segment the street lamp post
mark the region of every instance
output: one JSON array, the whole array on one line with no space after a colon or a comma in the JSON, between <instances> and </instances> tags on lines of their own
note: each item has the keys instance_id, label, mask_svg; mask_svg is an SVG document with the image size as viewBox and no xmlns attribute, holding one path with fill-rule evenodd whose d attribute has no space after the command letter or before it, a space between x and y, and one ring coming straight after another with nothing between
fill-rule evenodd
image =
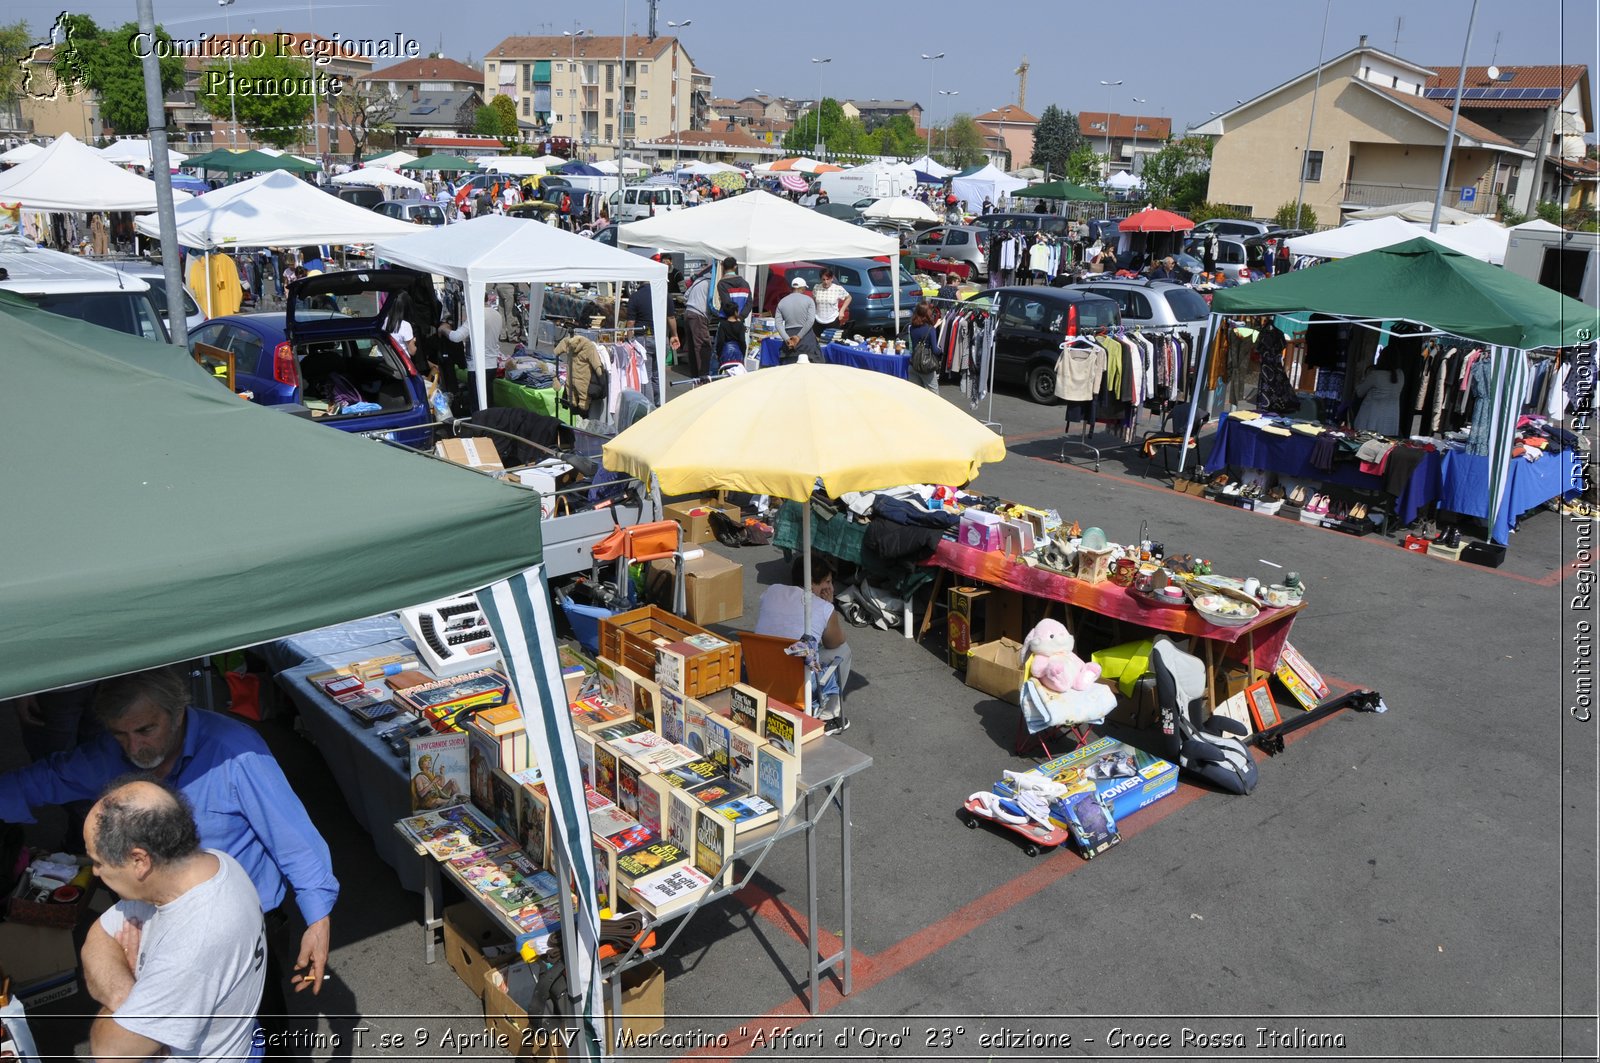
<instances>
[{"instance_id":1,"label":"street lamp post","mask_svg":"<svg viewBox=\"0 0 1600 1063\"><path fill-rule=\"evenodd\" d=\"M832 57L817 58L813 57L811 61L818 69L818 91L816 103L816 134L814 142L814 153L819 155L818 162L823 161L820 157L823 150L821 135L822 75L822 66L832 62Z\"/></svg>"},{"instance_id":2,"label":"street lamp post","mask_svg":"<svg viewBox=\"0 0 1600 1063\"><path fill-rule=\"evenodd\" d=\"M1133 134L1132 153L1130 159L1130 171L1135 177L1138 173L1137 162L1137 144L1139 123L1140 119L1136 109L1133 119ZM1132 101L1139 105L1148 102L1147 98L1131 97Z\"/></svg>"},{"instance_id":3,"label":"street lamp post","mask_svg":"<svg viewBox=\"0 0 1600 1063\"><path fill-rule=\"evenodd\" d=\"M1108 107L1105 118L1106 128L1106 166L1105 179L1109 180L1111 173L1111 121L1112 89L1123 84L1122 80L1111 81L1100 80L1100 85L1108 88Z\"/></svg>"},{"instance_id":4,"label":"street lamp post","mask_svg":"<svg viewBox=\"0 0 1600 1063\"><path fill-rule=\"evenodd\" d=\"M679 115L681 102L680 98L679 75L677 68L677 58L675 49L672 79L672 108L674 143L674 172L679 168L681 161L681 131ZM692 25L693 19L687 19L681 22L667 21L668 29L683 28Z\"/></svg>"},{"instance_id":5,"label":"street lamp post","mask_svg":"<svg viewBox=\"0 0 1600 1063\"><path fill-rule=\"evenodd\" d=\"M947 119L942 138L942 150L945 150L948 156L948 127L949 123ZM938 95L946 97L952 97L960 94L958 90L938 90ZM931 123L930 125L930 136L931 134Z\"/></svg>"},{"instance_id":6,"label":"street lamp post","mask_svg":"<svg viewBox=\"0 0 1600 1063\"><path fill-rule=\"evenodd\" d=\"M922 53L921 59L930 62L930 78L929 107L932 108L934 93L934 64L945 57L945 53L941 52L933 55ZM927 137L927 153L931 160L932 136L932 118L930 113L927 119L928 130Z\"/></svg>"},{"instance_id":7,"label":"street lamp post","mask_svg":"<svg viewBox=\"0 0 1600 1063\"><path fill-rule=\"evenodd\" d=\"M233 74L233 61L234 41L231 35L231 13L227 10L236 0L218 0L218 4L225 10L225 32L228 43L228 51L227 60L229 76L230 114L230 148L237 148L237 119L235 86Z\"/></svg>"},{"instance_id":8,"label":"street lamp post","mask_svg":"<svg viewBox=\"0 0 1600 1063\"><path fill-rule=\"evenodd\" d=\"M571 46L569 68L569 115L568 120L571 146L571 150L575 150L580 140L582 110L578 103L576 69L577 42L580 38L592 36L593 30L562 31L562 35L569 37Z\"/></svg>"}]
</instances>

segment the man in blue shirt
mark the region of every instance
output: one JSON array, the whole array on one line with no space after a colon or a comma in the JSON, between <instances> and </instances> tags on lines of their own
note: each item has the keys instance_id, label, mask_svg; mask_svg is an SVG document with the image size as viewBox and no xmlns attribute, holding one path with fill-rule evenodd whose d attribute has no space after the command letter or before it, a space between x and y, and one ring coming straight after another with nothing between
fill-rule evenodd
<instances>
[{"instance_id":1,"label":"man in blue shirt","mask_svg":"<svg viewBox=\"0 0 1600 1063\"><path fill-rule=\"evenodd\" d=\"M193 806L203 846L227 852L241 865L257 889L270 931L282 925L286 886L294 887L297 906L306 924L295 965L294 990L320 992L330 944L330 913L339 892L328 848L260 735L239 720L190 707L186 680L171 668L108 679L100 684L93 707L105 731L76 748L0 776L0 822L33 823L32 808L97 798L109 783L133 771L146 771L181 792ZM274 950L269 947L268 985L263 1001L264 1015L282 1011L281 980Z\"/></svg>"}]
</instances>

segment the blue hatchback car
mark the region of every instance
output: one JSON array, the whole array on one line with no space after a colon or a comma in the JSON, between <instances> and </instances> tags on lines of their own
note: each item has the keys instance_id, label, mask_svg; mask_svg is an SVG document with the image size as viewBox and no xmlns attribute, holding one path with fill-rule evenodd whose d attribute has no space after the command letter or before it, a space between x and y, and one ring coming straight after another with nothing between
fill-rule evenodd
<instances>
[{"instance_id":1,"label":"blue hatchback car","mask_svg":"<svg viewBox=\"0 0 1600 1063\"><path fill-rule=\"evenodd\" d=\"M250 391L254 402L271 406L297 404L309 408L312 418L347 432L387 436L410 447L431 447L431 412L427 403L426 384L392 334L403 315L422 325L436 318L431 278L411 270L373 269L327 273L306 278L290 285L286 311L229 315L208 320L189 335L190 350L201 344L230 353L234 361L236 390Z\"/></svg>"}]
</instances>

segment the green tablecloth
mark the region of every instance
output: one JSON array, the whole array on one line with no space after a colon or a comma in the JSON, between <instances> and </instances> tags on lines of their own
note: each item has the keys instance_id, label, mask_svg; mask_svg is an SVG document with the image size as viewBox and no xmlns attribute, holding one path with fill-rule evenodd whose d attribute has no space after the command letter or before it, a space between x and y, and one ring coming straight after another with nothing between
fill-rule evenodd
<instances>
[{"instance_id":1,"label":"green tablecloth","mask_svg":"<svg viewBox=\"0 0 1600 1063\"><path fill-rule=\"evenodd\" d=\"M490 398L492 406L497 407L523 409L548 416L557 417L564 424L573 425L572 410L558 407L557 401L558 391L555 387L538 389L520 385L497 376L491 383ZM458 382L465 384L468 379L466 374L458 368L456 375Z\"/></svg>"},{"instance_id":2,"label":"green tablecloth","mask_svg":"<svg viewBox=\"0 0 1600 1063\"><path fill-rule=\"evenodd\" d=\"M859 567L868 581L876 588L885 590L899 597L908 598L935 577L932 569L901 560L888 562L863 546L868 524L852 520L847 513L841 513L826 521L819 520L813 512L812 529L812 546L814 551ZM790 552L798 552L801 544L802 511L799 502L784 501L775 517L773 545Z\"/></svg>"}]
</instances>

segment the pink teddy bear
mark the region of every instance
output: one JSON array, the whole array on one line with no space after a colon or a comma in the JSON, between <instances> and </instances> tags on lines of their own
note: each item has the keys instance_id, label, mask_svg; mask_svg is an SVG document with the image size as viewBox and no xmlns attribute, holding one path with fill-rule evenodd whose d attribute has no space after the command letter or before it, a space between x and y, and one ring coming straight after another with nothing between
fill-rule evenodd
<instances>
[{"instance_id":1,"label":"pink teddy bear","mask_svg":"<svg viewBox=\"0 0 1600 1063\"><path fill-rule=\"evenodd\" d=\"M1085 690L1094 684L1101 674L1102 668L1097 664L1084 661L1074 654L1074 638L1062 623L1052 619L1044 619L1027 635L1024 646L1025 652L1032 655L1031 674L1047 689L1060 693Z\"/></svg>"}]
</instances>

